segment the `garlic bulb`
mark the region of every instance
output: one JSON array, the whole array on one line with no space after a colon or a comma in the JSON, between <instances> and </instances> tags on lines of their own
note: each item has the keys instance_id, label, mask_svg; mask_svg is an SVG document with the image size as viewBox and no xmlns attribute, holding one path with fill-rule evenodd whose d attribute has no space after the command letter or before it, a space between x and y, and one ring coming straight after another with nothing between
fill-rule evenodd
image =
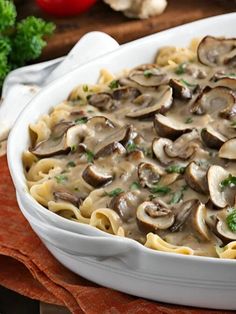
<instances>
[{"instance_id":1,"label":"garlic bulb","mask_svg":"<svg viewBox=\"0 0 236 314\"><path fill-rule=\"evenodd\" d=\"M165 0L104 0L104 2L110 5L112 9L116 10L117 11L122 11L125 15L129 17L136 18L145 19L152 16L161 14L165 9L167 5L167 1Z\"/></svg>"}]
</instances>

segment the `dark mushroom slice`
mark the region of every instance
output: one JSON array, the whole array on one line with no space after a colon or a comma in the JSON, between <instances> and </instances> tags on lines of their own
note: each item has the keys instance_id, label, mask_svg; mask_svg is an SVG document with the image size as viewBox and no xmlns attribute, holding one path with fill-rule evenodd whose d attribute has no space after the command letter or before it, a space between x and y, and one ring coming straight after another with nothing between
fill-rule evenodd
<instances>
[{"instance_id":1,"label":"dark mushroom slice","mask_svg":"<svg viewBox=\"0 0 236 314\"><path fill-rule=\"evenodd\" d=\"M155 64L147 64L149 65L144 65L140 67L138 67L132 70L129 75L129 79L142 86L149 87L153 87L166 84L169 82L169 77L167 73L163 69L159 67Z\"/></svg>"},{"instance_id":2,"label":"dark mushroom slice","mask_svg":"<svg viewBox=\"0 0 236 314\"><path fill-rule=\"evenodd\" d=\"M236 52L236 39L232 38L228 39L222 38L216 38L211 36L207 36L202 39L202 40L199 45L197 50L198 58L201 63L206 65L212 67L219 65L231 64L229 63L233 61L234 56L235 58Z\"/></svg>"},{"instance_id":3,"label":"dark mushroom slice","mask_svg":"<svg viewBox=\"0 0 236 314\"><path fill-rule=\"evenodd\" d=\"M207 173L208 186L210 197L211 200L213 204L219 208L223 208L227 206L228 205L233 205L234 201L235 192L233 189L229 188L223 188L221 185L222 181L223 181L228 178L230 173L222 167L217 165L211 165Z\"/></svg>"},{"instance_id":4,"label":"dark mushroom slice","mask_svg":"<svg viewBox=\"0 0 236 314\"><path fill-rule=\"evenodd\" d=\"M169 145L165 145L164 148L165 153L169 156L168 157L174 158L178 157L178 158L186 160L190 158L193 155L200 144L198 131L194 129L189 133L183 134L183 135Z\"/></svg>"},{"instance_id":5,"label":"dark mushroom slice","mask_svg":"<svg viewBox=\"0 0 236 314\"><path fill-rule=\"evenodd\" d=\"M131 118L141 119L148 118L152 116L157 113L164 113L168 111L172 105L173 100L172 93L172 89L168 86L161 94L159 98L157 99L153 105L146 107L142 107L131 112L127 114L126 113L126 117Z\"/></svg>"},{"instance_id":6,"label":"dark mushroom slice","mask_svg":"<svg viewBox=\"0 0 236 314\"><path fill-rule=\"evenodd\" d=\"M217 113L223 118L228 119L236 114L236 98L232 91L228 88L219 86L217 87L211 88L207 86L197 98L193 104L191 110L195 114L200 115L209 114L213 114Z\"/></svg>"},{"instance_id":7,"label":"dark mushroom slice","mask_svg":"<svg viewBox=\"0 0 236 314\"><path fill-rule=\"evenodd\" d=\"M177 121L165 116L161 114L156 114L154 120L154 126L155 130L159 136L171 139L171 140L175 140L176 139L183 134L191 131L193 129L189 127L186 127L186 124L183 124Z\"/></svg>"},{"instance_id":8,"label":"dark mushroom slice","mask_svg":"<svg viewBox=\"0 0 236 314\"><path fill-rule=\"evenodd\" d=\"M83 200L80 196L79 198L78 196L66 191L57 191L53 193L54 197L56 201L59 200L65 201L71 203L77 207L80 208L78 207L82 204Z\"/></svg>"},{"instance_id":9,"label":"dark mushroom slice","mask_svg":"<svg viewBox=\"0 0 236 314\"><path fill-rule=\"evenodd\" d=\"M157 159L158 160L164 165L168 165L169 163L173 161L173 159L168 157L165 152L164 147L168 146L166 145L171 145L173 142L170 140L166 138L154 138L153 142L152 143L152 149L154 154Z\"/></svg>"},{"instance_id":10,"label":"dark mushroom slice","mask_svg":"<svg viewBox=\"0 0 236 314\"><path fill-rule=\"evenodd\" d=\"M141 229L153 231L159 230L163 230L167 229L173 225L175 218L173 213L171 209L163 202L159 200L148 201L144 202L138 206L136 214L139 226Z\"/></svg>"},{"instance_id":11,"label":"dark mushroom slice","mask_svg":"<svg viewBox=\"0 0 236 314\"><path fill-rule=\"evenodd\" d=\"M38 143L37 145L31 148L30 149L31 152L38 157L50 157L59 154L64 154L69 153L70 149L67 145L66 147L65 138L65 134L70 127L74 126L74 123L70 121L61 121L53 127L51 134L49 139Z\"/></svg>"},{"instance_id":12,"label":"dark mushroom slice","mask_svg":"<svg viewBox=\"0 0 236 314\"><path fill-rule=\"evenodd\" d=\"M138 169L138 175L139 181L142 187L146 187L151 188L158 183L161 177L164 173L159 167L153 164L145 162L143 162L139 164Z\"/></svg>"},{"instance_id":13,"label":"dark mushroom slice","mask_svg":"<svg viewBox=\"0 0 236 314\"><path fill-rule=\"evenodd\" d=\"M96 188L99 188L108 184L112 182L113 178L113 176L109 174L105 174L103 170L102 173L100 169L100 172L95 165L88 165L85 169L82 174L82 178L83 178L85 182L92 186Z\"/></svg>"},{"instance_id":14,"label":"dark mushroom slice","mask_svg":"<svg viewBox=\"0 0 236 314\"><path fill-rule=\"evenodd\" d=\"M194 190L199 193L207 194L208 192L207 180L206 175L207 171L193 161L186 167L184 175L185 180L188 185Z\"/></svg>"},{"instance_id":15,"label":"dark mushroom slice","mask_svg":"<svg viewBox=\"0 0 236 314\"><path fill-rule=\"evenodd\" d=\"M110 208L117 212L123 221L126 222L135 217L136 213L136 210L138 206L140 199L136 193L130 192L123 192L118 195L112 198L111 203L110 201L109 208Z\"/></svg>"},{"instance_id":16,"label":"dark mushroom slice","mask_svg":"<svg viewBox=\"0 0 236 314\"><path fill-rule=\"evenodd\" d=\"M114 142L107 145L102 148L95 154L94 159L102 158L116 154L121 155L126 153L126 150L123 145L118 142Z\"/></svg>"},{"instance_id":17,"label":"dark mushroom slice","mask_svg":"<svg viewBox=\"0 0 236 314\"><path fill-rule=\"evenodd\" d=\"M127 100L131 101L139 96L141 93L137 88L129 86L125 86L127 87L124 87L114 90L112 94L114 99L117 100L123 100L121 101Z\"/></svg>"},{"instance_id":18,"label":"dark mushroom slice","mask_svg":"<svg viewBox=\"0 0 236 314\"><path fill-rule=\"evenodd\" d=\"M139 150L135 150L135 151L130 152L127 157L127 159L135 163L139 162L145 158L145 156L143 152L144 151Z\"/></svg>"},{"instance_id":19,"label":"dark mushroom slice","mask_svg":"<svg viewBox=\"0 0 236 314\"><path fill-rule=\"evenodd\" d=\"M193 91L187 86L183 82L183 81L175 79L171 79L169 82L169 86L173 89L173 94L174 98L185 100L191 99L193 94Z\"/></svg>"},{"instance_id":20,"label":"dark mushroom slice","mask_svg":"<svg viewBox=\"0 0 236 314\"><path fill-rule=\"evenodd\" d=\"M205 145L210 148L219 150L222 145L227 141L227 138L223 135L217 131L215 130L210 126L207 127L202 129L201 133L201 137Z\"/></svg>"},{"instance_id":21,"label":"dark mushroom slice","mask_svg":"<svg viewBox=\"0 0 236 314\"><path fill-rule=\"evenodd\" d=\"M98 93L91 95L89 99L88 98L88 103L93 106L97 108L102 111L113 111L115 108L115 106L113 98L111 94L107 93Z\"/></svg>"},{"instance_id":22,"label":"dark mushroom slice","mask_svg":"<svg viewBox=\"0 0 236 314\"><path fill-rule=\"evenodd\" d=\"M223 158L231 160L236 160L236 138L232 138L232 139L227 140L221 147L219 151L218 156L221 158Z\"/></svg>"},{"instance_id":23,"label":"dark mushroom slice","mask_svg":"<svg viewBox=\"0 0 236 314\"><path fill-rule=\"evenodd\" d=\"M176 206L177 208L177 213L175 217L175 221L173 225L171 226L170 231L173 232L181 231L184 224L191 213L193 207L197 206L199 202L198 200L188 200Z\"/></svg>"},{"instance_id":24,"label":"dark mushroom slice","mask_svg":"<svg viewBox=\"0 0 236 314\"><path fill-rule=\"evenodd\" d=\"M132 125L128 125L119 128L115 128L113 132L108 135L108 136L103 138L102 141L97 144L94 150L95 154L96 154L102 149L108 145L115 142L119 142L121 144L125 147L128 143L132 143L135 138L137 135L137 133Z\"/></svg>"}]
</instances>

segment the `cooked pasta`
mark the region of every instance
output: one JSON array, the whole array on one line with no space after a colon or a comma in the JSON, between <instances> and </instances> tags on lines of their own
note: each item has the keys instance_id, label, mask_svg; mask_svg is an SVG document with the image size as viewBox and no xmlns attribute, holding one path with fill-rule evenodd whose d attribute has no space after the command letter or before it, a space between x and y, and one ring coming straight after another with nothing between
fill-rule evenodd
<instances>
[{"instance_id":1,"label":"cooked pasta","mask_svg":"<svg viewBox=\"0 0 236 314\"><path fill-rule=\"evenodd\" d=\"M236 86L235 39L216 38L208 36L200 40L193 40L188 48L164 47L159 50L153 64L145 64L132 69L126 69L117 76L105 69L101 70L101 75L97 85L84 84L74 88L66 100L61 103L35 123L30 125L31 146L23 155L23 163L30 194L43 206L54 213L67 219L90 225L110 234L135 239L148 248L159 251L189 255L198 255L232 259L236 258L236 123Z\"/></svg>"}]
</instances>

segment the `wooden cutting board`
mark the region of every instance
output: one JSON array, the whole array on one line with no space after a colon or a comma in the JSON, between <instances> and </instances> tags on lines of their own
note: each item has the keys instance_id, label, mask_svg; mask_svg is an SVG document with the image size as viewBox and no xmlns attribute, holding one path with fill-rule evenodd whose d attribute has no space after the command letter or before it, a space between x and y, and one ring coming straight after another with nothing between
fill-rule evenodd
<instances>
[{"instance_id":1,"label":"wooden cutting board","mask_svg":"<svg viewBox=\"0 0 236 314\"><path fill-rule=\"evenodd\" d=\"M56 34L49 39L48 45L45 49L41 59L45 60L61 56L67 53L78 40L81 36L90 31L98 30L103 31L111 35L120 43L124 43L141 37L150 34L172 27L203 18L235 11L236 5L234 1L230 0L224 0L220 1L214 0L168 0L168 6L163 14L146 20L130 19L125 17L122 13L111 10L109 6L98 0L94 7L91 8L90 11L75 17L63 18L56 18L43 13L32 0L21 0L18 5L19 18L31 15L39 16L55 22L57 26Z\"/></svg>"}]
</instances>

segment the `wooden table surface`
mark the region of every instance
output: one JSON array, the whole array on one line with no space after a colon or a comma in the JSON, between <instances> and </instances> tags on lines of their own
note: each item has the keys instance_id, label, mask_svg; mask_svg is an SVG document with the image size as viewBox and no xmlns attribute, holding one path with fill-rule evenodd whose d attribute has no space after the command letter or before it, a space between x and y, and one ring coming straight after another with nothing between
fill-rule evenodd
<instances>
[{"instance_id":1,"label":"wooden table surface","mask_svg":"<svg viewBox=\"0 0 236 314\"><path fill-rule=\"evenodd\" d=\"M199 0L195 1L187 0L168 0L168 6L166 10L162 15L145 20L129 19L124 17L122 13L113 11L106 5L102 1L98 1L96 5L88 12L72 18L55 18L44 13L36 6L32 0L21 0L17 6L19 18L31 15L42 17L55 22L57 26L56 34L49 40L48 45L43 54L40 60L45 60L57 57L66 54L82 35L89 31L99 30L106 32L112 36L120 43L124 43L141 37L156 32L202 18L235 11L235 2L232 0L219 1L215 0ZM4 288L0 287L0 314L40 314L40 308L39 302L28 299L8 290ZM47 307L47 313L66 313L62 308L54 307ZM41 314L46 313L46 310L41 309ZM230 2L231 6L223 5Z\"/></svg>"}]
</instances>

